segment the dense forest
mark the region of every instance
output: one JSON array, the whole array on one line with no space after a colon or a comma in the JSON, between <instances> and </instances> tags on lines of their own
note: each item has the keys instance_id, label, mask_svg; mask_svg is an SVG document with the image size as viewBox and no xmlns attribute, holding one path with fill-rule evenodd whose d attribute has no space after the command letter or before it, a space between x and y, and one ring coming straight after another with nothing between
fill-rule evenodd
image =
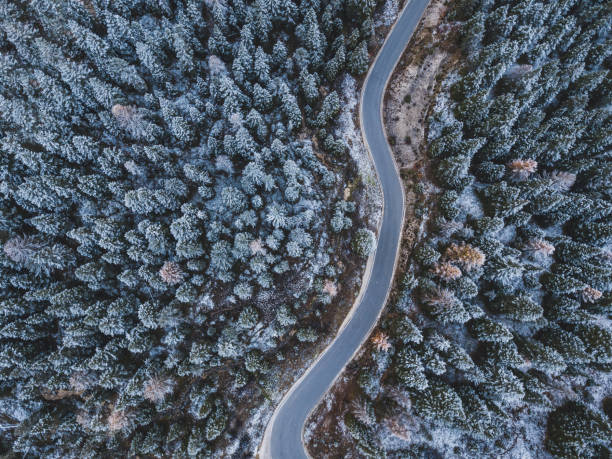
<instances>
[{"instance_id":1,"label":"dense forest","mask_svg":"<svg viewBox=\"0 0 612 459\"><path fill-rule=\"evenodd\" d=\"M610 458L612 403L612 231L611 80L611 2L603 0L512 1L508 0L462 0L452 3L440 30L452 30L461 53L460 65L439 78L439 89L428 123L429 178L438 189L425 235L413 253L412 263L399 279L401 288L367 345L355 376L356 393L347 400L337 432L343 432L350 451L360 456L415 458L456 457L523 457ZM311 445L324 440L346 450L338 438L313 438ZM425 180L414 187L425 203Z\"/></svg>"},{"instance_id":2,"label":"dense forest","mask_svg":"<svg viewBox=\"0 0 612 459\"><path fill-rule=\"evenodd\" d=\"M359 270L376 243L358 204L359 185L347 196L346 184L360 179L338 126L343 79L364 74L368 65L368 42L373 32L374 0L215 0L0 0L0 378L0 452L5 457L226 457L251 454L258 439L247 428L252 409L277 396L285 347L298 351L320 340L317 318L340 289L338 282L352 258Z\"/></svg>"}]
</instances>

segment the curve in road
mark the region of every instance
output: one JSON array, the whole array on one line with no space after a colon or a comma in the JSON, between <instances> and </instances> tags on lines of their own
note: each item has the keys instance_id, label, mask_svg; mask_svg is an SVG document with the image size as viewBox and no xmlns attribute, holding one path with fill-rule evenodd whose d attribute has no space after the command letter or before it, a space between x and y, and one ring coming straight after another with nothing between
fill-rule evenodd
<instances>
[{"instance_id":1,"label":"curve in road","mask_svg":"<svg viewBox=\"0 0 612 459\"><path fill-rule=\"evenodd\" d=\"M317 405L337 377L359 348L375 324L385 304L391 285L399 246L404 214L404 197L401 181L385 136L382 115L383 98L387 82L430 0L409 0L404 8L377 56L364 83L361 100L361 125L362 133L373 159L382 186L384 199L383 217L379 232L378 243L372 267L372 275L359 303L352 309L350 318L344 325L336 337L319 358L293 386L278 406L266 429L259 457L275 459L304 459L308 457L305 451L302 438L303 427L309 414Z\"/></svg>"}]
</instances>

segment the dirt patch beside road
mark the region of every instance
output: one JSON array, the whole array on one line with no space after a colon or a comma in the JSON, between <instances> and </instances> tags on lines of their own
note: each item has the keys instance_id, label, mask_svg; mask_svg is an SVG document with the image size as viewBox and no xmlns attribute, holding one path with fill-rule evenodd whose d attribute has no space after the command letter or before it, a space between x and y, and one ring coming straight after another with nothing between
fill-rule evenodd
<instances>
[{"instance_id":1,"label":"dirt patch beside road","mask_svg":"<svg viewBox=\"0 0 612 459\"><path fill-rule=\"evenodd\" d=\"M384 114L388 137L396 160L400 169L414 168L419 158L423 157L425 149L426 116L434 100L433 96L437 81L436 76L442 73L444 65L448 63L452 56L451 51L441 46L442 32L438 30L438 25L446 11L445 0L433 0L425 12L418 30L401 59L389 83L385 97Z\"/></svg>"},{"instance_id":2,"label":"dirt patch beside road","mask_svg":"<svg viewBox=\"0 0 612 459\"><path fill-rule=\"evenodd\" d=\"M389 142L404 183L406 198L405 222L398 271L400 278L427 215L428 195L438 190L426 179L428 175L427 152L427 129L426 120L433 105L443 76L457 64L460 54L452 38L455 29L442 24L447 8L448 0L433 0L426 10L417 31L397 66L387 88L383 113Z\"/></svg>"}]
</instances>

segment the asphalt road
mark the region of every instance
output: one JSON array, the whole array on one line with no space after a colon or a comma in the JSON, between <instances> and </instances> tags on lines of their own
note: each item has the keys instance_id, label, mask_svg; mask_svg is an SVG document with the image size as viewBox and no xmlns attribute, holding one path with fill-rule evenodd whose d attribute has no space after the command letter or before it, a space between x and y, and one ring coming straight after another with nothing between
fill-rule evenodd
<instances>
[{"instance_id":1,"label":"asphalt road","mask_svg":"<svg viewBox=\"0 0 612 459\"><path fill-rule=\"evenodd\" d=\"M387 82L430 0L409 0L379 53L367 77L362 93L361 114L362 130L375 164L384 193L384 211L371 276L366 289L350 320L320 358L291 389L276 410L266 431L260 452L260 457L275 459L307 459L302 440L303 427L309 413L313 410L360 346L376 322L385 302L391 285L402 226L404 207L404 197L399 175L394 163L384 132L382 116L382 103Z\"/></svg>"}]
</instances>

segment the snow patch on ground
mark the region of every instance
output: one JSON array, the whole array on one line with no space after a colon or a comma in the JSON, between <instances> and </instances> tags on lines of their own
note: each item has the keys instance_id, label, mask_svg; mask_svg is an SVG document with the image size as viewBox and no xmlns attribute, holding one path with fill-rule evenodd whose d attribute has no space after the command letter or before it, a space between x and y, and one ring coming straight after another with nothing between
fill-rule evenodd
<instances>
[{"instance_id":1,"label":"snow patch on ground","mask_svg":"<svg viewBox=\"0 0 612 459\"><path fill-rule=\"evenodd\" d=\"M252 416L249 419L247 426L246 431L251 440L251 450L253 453L253 457L255 457L264 432L269 420L273 414L274 406L272 406L268 403L265 404L255 409Z\"/></svg>"},{"instance_id":2,"label":"snow patch on ground","mask_svg":"<svg viewBox=\"0 0 612 459\"><path fill-rule=\"evenodd\" d=\"M273 326L271 325L265 328L258 324L251 341L250 347L259 349L263 352L266 352L270 350L275 348L278 344L276 340L276 336L275 331Z\"/></svg>"},{"instance_id":3,"label":"snow patch on ground","mask_svg":"<svg viewBox=\"0 0 612 459\"><path fill-rule=\"evenodd\" d=\"M441 136L442 130L445 127L457 122L451 110L447 108L453 105L450 95L450 87L454 82L459 80L460 76L457 72L449 72L442 84L441 90L436 97L433 109L434 116L430 117L428 120L429 128L428 137L428 141L431 141Z\"/></svg>"},{"instance_id":4,"label":"snow patch on ground","mask_svg":"<svg viewBox=\"0 0 612 459\"><path fill-rule=\"evenodd\" d=\"M482 218L484 214L480 200L474 192L473 187L469 187L463 191L459 198L457 202L462 212L475 218Z\"/></svg>"},{"instance_id":5,"label":"snow patch on ground","mask_svg":"<svg viewBox=\"0 0 612 459\"><path fill-rule=\"evenodd\" d=\"M318 418L315 420L311 420L311 422L307 422L304 429L303 433L304 441L305 444L310 444L312 437L313 439L314 432L318 425L321 421L322 420Z\"/></svg>"}]
</instances>

